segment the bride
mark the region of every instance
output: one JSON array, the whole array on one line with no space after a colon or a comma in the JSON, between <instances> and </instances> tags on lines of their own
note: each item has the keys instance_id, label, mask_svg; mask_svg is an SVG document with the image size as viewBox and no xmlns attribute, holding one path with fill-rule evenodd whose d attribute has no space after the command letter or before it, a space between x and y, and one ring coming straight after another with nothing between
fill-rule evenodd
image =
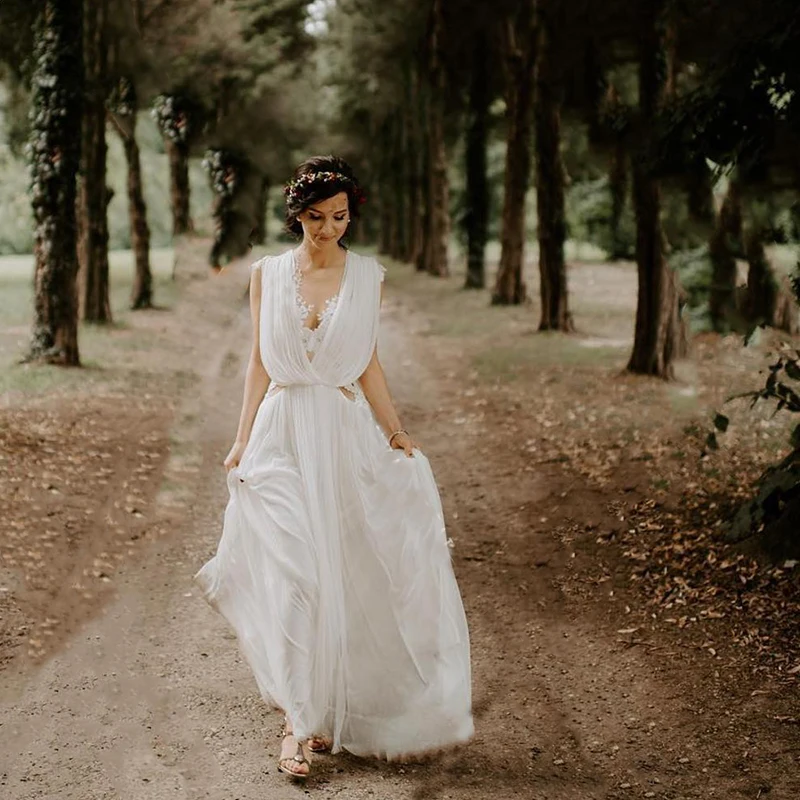
<instances>
[{"instance_id":1,"label":"bride","mask_svg":"<svg viewBox=\"0 0 800 800\"><path fill-rule=\"evenodd\" d=\"M302 240L296 248L251 264L250 303L253 337L236 440L225 460L229 498L216 554L194 576L206 599L231 625L267 705L283 710L285 725L278 769L299 779L309 775L311 753L348 751L358 756L406 757L464 741L473 735L468 628L453 571L439 495L428 460L403 427L391 398L376 349L384 269L374 258L358 255L345 247L346 233L364 198L351 167L339 157L314 157L301 164L285 189L288 229Z\"/></svg>"}]
</instances>

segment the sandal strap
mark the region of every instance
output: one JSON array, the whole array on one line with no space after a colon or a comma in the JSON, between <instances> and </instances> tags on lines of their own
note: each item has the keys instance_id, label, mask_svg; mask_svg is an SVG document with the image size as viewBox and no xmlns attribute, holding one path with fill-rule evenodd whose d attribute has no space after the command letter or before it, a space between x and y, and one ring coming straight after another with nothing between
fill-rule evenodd
<instances>
[{"instance_id":1,"label":"sandal strap","mask_svg":"<svg viewBox=\"0 0 800 800\"><path fill-rule=\"evenodd\" d=\"M310 763L306 758L303 751L302 744L298 743L297 751L293 757L294 761L300 764L305 763Z\"/></svg>"},{"instance_id":2,"label":"sandal strap","mask_svg":"<svg viewBox=\"0 0 800 800\"><path fill-rule=\"evenodd\" d=\"M295 755L290 757L281 758L280 762L292 760L296 761L298 763L310 763L304 754L302 741L297 740L297 749ZM282 738L284 739L290 736L294 737L294 733L287 733L285 731Z\"/></svg>"}]
</instances>

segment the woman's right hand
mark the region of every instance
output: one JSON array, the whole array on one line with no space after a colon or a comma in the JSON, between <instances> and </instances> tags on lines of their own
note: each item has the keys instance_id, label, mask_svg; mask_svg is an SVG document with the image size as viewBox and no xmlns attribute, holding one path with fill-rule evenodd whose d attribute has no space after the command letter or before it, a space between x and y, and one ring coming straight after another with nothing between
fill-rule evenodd
<instances>
[{"instance_id":1,"label":"woman's right hand","mask_svg":"<svg viewBox=\"0 0 800 800\"><path fill-rule=\"evenodd\" d=\"M226 472L228 472L233 468L238 466L246 446L246 442L240 441L236 441L223 462Z\"/></svg>"}]
</instances>

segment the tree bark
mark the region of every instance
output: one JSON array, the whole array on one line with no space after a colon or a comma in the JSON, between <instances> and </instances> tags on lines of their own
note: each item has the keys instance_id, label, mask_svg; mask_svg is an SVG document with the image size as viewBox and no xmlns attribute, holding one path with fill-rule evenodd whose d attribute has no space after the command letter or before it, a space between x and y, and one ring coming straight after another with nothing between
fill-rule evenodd
<instances>
[{"instance_id":1,"label":"tree bark","mask_svg":"<svg viewBox=\"0 0 800 800\"><path fill-rule=\"evenodd\" d=\"M429 35L429 83L430 87L428 140L429 144L429 233L426 248L425 268L428 273L435 276L445 276L449 274L448 253L449 223L449 190L447 176L447 159L444 128L445 75L442 57L443 39L445 32L443 17L442 0L434 0Z\"/></svg>"},{"instance_id":2,"label":"tree bark","mask_svg":"<svg viewBox=\"0 0 800 800\"><path fill-rule=\"evenodd\" d=\"M505 21L504 35L506 78L506 149L503 205L501 227L501 254L492 299L493 304L522 304L526 298L526 289L523 279L525 233L525 201L531 165L530 143L532 130L533 36L531 2L525 2L517 13Z\"/></svg>"},{"instance_id":3,"label":"tree bark","mask_svg":"<svg viewBox=\"0 0 800 800\"><path fill-rule=\"evenodd\" d=\"M779 279L770 262L765 249L765 233L763 224L757 219L750 219L745 227L743 239L745 254L749 266L748 277L743 309L747 320L752 324L764 324L791 334L798 333L799 322L797 305L789 281Z\"/></svg>"},{"instance_id":4,"label":"tree bark","mask_svg":"<svg viewBox=\"0 0 800 800\"><path fill-rule=\"evenodd\" d=\"M481 289L485 287L485 251L488 238L490 203L490 192L487 171L487 154L490 126L491 89L486 65L488 60L488 35L484 32L479 34L473 59L469 101L469 118L466 136L465 170L466 174L466 211L464 220L467 242L467 267L465 289Z\"/></svg>"},{"instance_id":5,"label":"tree bark","mask_svg":"<svg viewBox=\"0 0 800 800\"><path fill-rule=\"evenodd\" d=\"M735 327L738 318L736 297L737 269L735 253L741 250L742 223L740 186L738 180L732 176L716 221L716 225L709 242L709 251L712 268L712 278L709 297L709 313L713 329L717 332L723 333Z\"/></svg>"},{"instance_id":6,"label":"tree bark","mask_svg":"<svg viewBox=\"0 0 800 800\"><path fill-rule=\"evenodd\" d=\"M127 188L131 237L135 263L135 271L130 306L134 310L153 307L152 273L150 262L150 230L148 225L146 204L144 199L140 153L135 131L136 121L135 109L131 119L132 128L129 136L122 137L128 168Z\"/></svg>"},{"instance_id":7,"label":"tree bark","mask_svg":"<svg viewBox=\"0 0 800 800\"><path fill-rule=\"evenodd\" d=\"M408 203L407 210L407 248L404 258L408 263L417 264L421 259L425 212L425 201L423 188L424 160L419 123L421 106L420 101L418 70L412 68L408 80L408 103L405 112L405 123L407 131L407 157L408 161L407 180Z\"/></svg>"},{"instance_id":8,"label":"tree bark","mask_svg":"<svg viewBox=\"0 0 800 800\"><path fill-rule=\"evenodd\" d=\"M176 142L165 136L165 146L169 162L170 176L170 197L173 220L173 235L180 235L193 231L193 225L190 214L189 152L188 145L182 142Z\"/></svg>"},{"instance_id":9,"label":"tree bark","mask_svg":"<svg viewBox=\"0 0 800 800\"><path fill-rule=\"evenodd\" d=\"M745 309L748 318L752 323L774 325L778 294L778 285L772 268L767 258L763 240L764 232L759 224L752 222L746 228L743 241L745 254L748 264L748 272Z\"/></svg>"},{"instance_id":10,"label":"tree bark","mask_svg":"<svg viewBox=\"0 0 800 800\"><path fill-rule=\"evenodd\" d=\"M107 324L113 322L109 296L109 276L107 206L110 200L106 180L107 146L105 136L107 85L108 37L108 0L84 0L84 53L86 77L86 103L83 120L82 139L82 165L79 189L79 220L81 231L79 252L83 292L83 320Z\"/></svg>"},{"instance_id":11,"label":"tree bark","mask_svg":"<svg viewBox=\"0 0 800 800\"><path fill-rule=\"evenodd\" d=\"M79 366L76 229L76 176L79 169L84 78L82 52L82 0L46 0L36 21L32 105L33 109L30 142L32 207L34 219L34 315L30 348L24 360L38 360L72 366Z\"/></svg>"},{"instance_id":12,"label":"tree bark","mask_svg":"<svg viewBox=\"0 0 800 800\"><path fill-rule=\"evenodd\" d=\"M625 208L629 182L628 153L622 137L617 136L612 148L609 166L609 187L611 195L611 218L610 222L611 236L611 251L609 255L610 260L614 261L626 258L630 255L622 236L622 219ZM608 89L606 96L606 102L610 109L620 104L620 98L616 87L612 84Z\"/></svg>"},{"instance_id":13,"label":"tree bark","mask_svg":"<svg viewBox=\"0 0 800 800\"><path fill-rule=\"evenodd\" d=\"M534 25L537 32L534 92L535 103L536 176L541 312L539 330L574 331L574 325L568 305L568 293L566 267L564 259L564 243L566 235L564 177L564 166L561 154L561 90L557 65L558 47L554 39L557 28L552 0L536 0Z\"/></svg>"},{"instance_id":14,"label":"tree bark","mask_svg":"<svg viewBox=\"0 0 800 800\"><path fill-rule=\"evenodd\" d=\"M671 379L674 375L673 361L680 348L679 289L676 275L667 262L664 251L664 235L660 219L661 207L659 183L652 175L646 159L647 145L665 89L665 77L662 70L664 55L664 40L659 27L663 4L661 0L643 7L639 59L639 108L641 141L633 159L633 194L636 216L636 253L638 280L638 297L633 350L627 368L631 372Z\"/></svg>"}]
</instances>

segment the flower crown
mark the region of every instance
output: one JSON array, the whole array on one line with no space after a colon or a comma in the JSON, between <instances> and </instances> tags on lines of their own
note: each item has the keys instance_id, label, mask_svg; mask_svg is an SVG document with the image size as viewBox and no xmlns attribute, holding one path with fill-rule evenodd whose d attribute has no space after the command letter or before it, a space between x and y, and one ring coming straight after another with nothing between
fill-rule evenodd
<instances>
[{"instance_id":1,"label":"flower crown","mask_svg":"<svg viewBox=\"0 0 800 800\"><path fill-rule=\"evenodd\" d=\"M348 183L353 187L356 200L360 205L366 201L366 197L362 189L357 185L353 179L343 173L328 171L320 171L318 172L307 172L295 179L290 180L284 187L284 192L287 202L292 203L297 201L302 191L312 185L318 183L341 182Z\"/></svg>"}]
</instances>

